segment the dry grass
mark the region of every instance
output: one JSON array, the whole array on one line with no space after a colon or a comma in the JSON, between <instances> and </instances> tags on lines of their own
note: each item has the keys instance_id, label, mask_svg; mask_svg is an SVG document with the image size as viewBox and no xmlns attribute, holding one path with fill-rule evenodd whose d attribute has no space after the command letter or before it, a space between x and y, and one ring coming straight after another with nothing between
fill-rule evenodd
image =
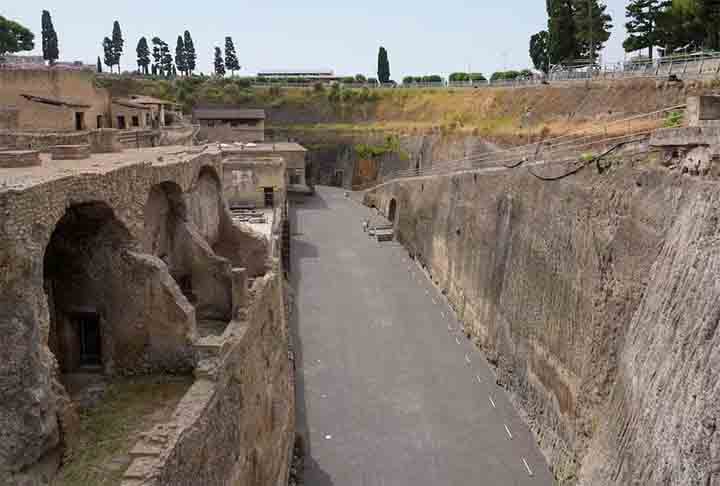
<instances>
[{"instance_id":1,"label":"dry grass","mask_svg":"<svg viewBox=\"0 0 720 486\"><path fill-rule=\"evenodd\" d=\"M131 379L120 379L111 383L102 403L82 415L79 433L70 439L71 443L66 453L66 459L54 486L78 486L119 484L123 474L129 464L128 454L141 433L149 429L155 424L167 421L180 400L192 383L192 378L143 377Z\"/></svg>"}]
</instances>

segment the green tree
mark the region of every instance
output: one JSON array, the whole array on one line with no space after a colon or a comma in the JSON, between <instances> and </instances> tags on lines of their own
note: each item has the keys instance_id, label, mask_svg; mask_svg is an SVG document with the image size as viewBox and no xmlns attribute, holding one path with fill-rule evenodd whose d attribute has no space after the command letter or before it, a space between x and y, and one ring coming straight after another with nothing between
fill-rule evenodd
<instances>
[{"instance_id":1,"label":"green tree","mask_svg":"<svg viewBox=\"0 0 720 486\"><path fill-rule=\"evenodd\" d=\"M119 22L116 20L113 25L112 40L112 47L114 64L118 66L118 74L120 71L120 60L123 52L124 46L124 40L122 36L122 33Z\"/></svg>"},{"instance_id":2,"label":"green tree","mask_svg":"<svg viewBox=\"0 0 720 486\"><path fill-rule=\"evenodd\" d=\"M51 64L55 63L59 57L59 52L58 39L49 11L43 9L41 18L42 30L42 42L43 58Z\"/></svg>"},{"instance_id":3,"label":"green tree","mask_svg":"<svg viewBox=\"0 0 720 486\"><path fill-rule=\"evenodd\" d=\"M169 45L163 41L160 47L161 61L161 69L163 73L166 77L171 77L174 65L173 64L173 57L170 51Z\"/></svg>"},{"instance_id":4,"label":"green tree","mask_svg":"<svg viewBox=\"0 0 720 486\"><path fill-rule=\"evenodd\" d=\"M182 36L178 36L177 40L175 58L175 63L177 67L181 74L187 74L187 54L185 48L184 41Z\"/></svg>"},{"instance_id":5,"label":"green tree","mask_svg":"<svg viewBox=\"0 0 720 486\"><path fill-rule=\"evenodd\" d=\"M574 14L576 29L576 34L575 39L577 48L578 56L583 59L587 59L593 63L597 60L598 54L602 49L610 36L612 27L612 20L610 15L606 12L607 6L598 0L574 0L575 6L575 10Z\"/></svg>"},{"instance_id":6,"label":"green tree","mask_svg":"<svg viewBox=\"0 0 720 486\"><path fill-rule=\"evenodd\" d=\"M150 52L147 40L145 37L141 37L138 42L136 50L137 56L137 63L140 70L144 75L148 75L149 71L148 67L150 64Z\"/></svg>"},{"instance_id":7,"label":"green tree","mask_svg":"<svg viewBox=\"0 0 720 486\"><path fill-rule=\"evenodd\" d=\"M356 74L355 78L355 82L360 84L364 84L367 82L367 78L362 74Z\"/></svg>"},{"instance_id":8,"label":"green tree","mask_svg":"<svg viewBox=\"0 0 720 486\"><path fill-rule=\"evenodd\" d=\"M626 52L630 52L648 48L648 58L652 60L654 47L659 45L660 39L660 33L657 28L658 18L669 5L668 0L631 0L626 7L626 16L629 21L625 24L628 35L624 41L623 46Z\"/></svg>"},{"instance_id":9,"label":"green tree","mask_svg":"<svg viewBox=\"0 0 720 486\"><path fill-rule=\"evenodd\" d=\"M103 72L102 68L102 64L100 56L98 56L97 59L97 65L96 70L97 68L97 73L101 73Z\"/></svg>"},{"instance_id":10,"label":"green tree","mask_svg":"<svg viewBox=\"0 0 720 486\"><path fill-rule=\"evenodd\" d=\"M578 57L578 48L576 42L576 29L573 0L547 0L548 24L548 57L550 65L572 61Z\"/></svg>"},{"instance_id":11,"label":"green tree","mask_svg":"<svg viewBox=\"0 0 720 486\"><path fill-rule=\"evenodd\" d=\"M548 32L543 30L532 36L530 40L529 54L535 68L546 73L548 72L550 63L549 58L549 37Z\"/></svg>"},{"instance_id":12,"label":"green tree","mask_svg":"<svg viewBox=\"0 0 720 486\"><path fill-rule=\"evenodd\" d=\"M115 64L115 57L113 48L113 44L111 38L105 37L103 41L104 61L105 65L109 67L112 73L112 68Z\"/></svg>"},{"instance_id":13,"label":"green tree","mask_svg":"<svg viewBox=\"0 0 720 486\"><path fill-rule=\"evenodd\" d=\"M214 60L214 64L215 74L220 77L223 77L225 74L225 63L222 56L222 52L219 47L215 47Z\"/></svg>"},{"instance_id":14,"label":"green tree","mask_svg":"<svg viewBox=\"0 0 720 486\"><path fill-rule=\"evenodd\" d=\"M389 83L391 74L388 54L384 47L380 47L378 55L378 78L381 83Z\"/></svg>"},{"instance_id":15,"label":"green tree","mask_svg":"<svg viewBox=\"0 0 720 486\"><path fill-rule=\"evenodd\" d=\"M162 59L161 46L165 43L157 36L152 39L153 49L152 53L153 59L153 66L152 64L153 75L158 75L161 69Z\"/></svg>"},{"instance_id":16,"label":"green tree","mask_svg":"<svg viewBox=\"0 0 720 486\"><path fill-rule=\"evenodd\" d=\"M234 44L232 38L228 36L225 39L225 64L226 68L230 71L233 76L235 71L240 69L239 62L236 53Z\"/></svg>"},{"instance_id":17,"label":"green tree","mask_svg":"<svg viewBox=\"0 0 720 486\"><path fill-rule=\"evenodd\" d=\"M696 5L698 17L702 22L704 29L704 43L705 47L714 50L720 49L720 0L696 0Z\"/></svg>"},{"instance_id":18,"label":"green tree","mask_svg":"<svg viewBox=\"0 0 720 486\"><path fill-rule=\"evenodd\" d=\"M1 16L0 17L0 60L3 59L5 54L31 50L34 48L34 35L30 30L18 23Z\"/></svg>"},{"instance_id":19,"label":"green tree","mask_svg":"<svg viewBox=\"0 0 720 486\"><path fill-rule=\"evenodd\" d=\"M196 63L197 55L195 49L193 40L189 31L187 29L184 33L185 59L185 63L188 74L192 74L196 67Z\"/></svg>"},{"instance_id":20,"label":"green tree","mask_svg":"<svg viewBox=\"0 0 720 486\"><path fill-rule=\"evenodd\" d=\"M697 0L674 0L669 6L658 14L657 23L657 31L658 45L662 46L661 52L665 55L672 54L675 50L689 46L699 47L703 44L705 37L705 25L699 14Z\"/></svg>"}]
</instances>

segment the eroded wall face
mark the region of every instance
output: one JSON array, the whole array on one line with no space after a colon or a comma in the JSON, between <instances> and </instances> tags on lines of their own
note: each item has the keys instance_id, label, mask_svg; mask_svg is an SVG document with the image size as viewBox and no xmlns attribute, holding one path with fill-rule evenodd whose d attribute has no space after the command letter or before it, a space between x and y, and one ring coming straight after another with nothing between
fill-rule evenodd
<instances>
[{"instance_id":1,"label":"eroded wall face","mask_svg":"<svg viewBox=\"0 0 720 486\"><path fill-rule=\"evenodd\" d=\"M581 175L556 182L542 182L521 169L497 175L469 173L452 177L422 178L387 184L371 192L366 199L387 214L392 197L397 200L398 238L427 268L456 309L466 328L497 370L498 378L525 413L558 479L569 484L715 484L718 455L714 419L720 394L716 358L720 351L720 339L715 332L718 295L716 255L720 249L720 229L714 216L720 206L716 188L651 170L624 167L601 176L588 169Z\"/></svg>"}]
</instances>

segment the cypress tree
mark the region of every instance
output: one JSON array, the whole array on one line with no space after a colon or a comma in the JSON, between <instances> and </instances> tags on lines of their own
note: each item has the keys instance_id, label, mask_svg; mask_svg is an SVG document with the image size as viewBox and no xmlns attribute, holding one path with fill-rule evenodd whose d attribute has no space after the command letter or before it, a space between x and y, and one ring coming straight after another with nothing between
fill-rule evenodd
<instances>
[{"instance_id":1,"label":"cypress tree","mask_svg":"<svg viewBox=\"0 0 720 486\"><path fill-rule=\"evenodd\" d=\"M221 77L225 75L225 63L222 56L222 52L219 47L215 47L214 62L214 67L216 75Z\"/></svg>"},{"instance_id":2,"label":"cypress tree","mask_svg":"<svg viewBox=\"0 0 720 486\"><path fill-rule=\"evenodd\" d=\"M120 60L123 52L124 46L124 40L122 36L122 32L118 20L114 21L112 37L112 45L114 64L118 66L118 74L120 71Z\"/></svg>"},{"instance_id":3,"label":"cypress tree","mask_svg":"<svg viewBox=\"0 0 720 486\"><path fill-rule=\"evenodd\" d=\"M161 61L161 68L163 72L166 77L170 77L172 73L173 65L173 58L170 51L169 45L163 41L160 47Z\"/></svg>"},{"instance_id":4,"label":"cypress tree","mask_svg":"<svg viewBox=\"0 0 720 486\"><path fill-rule=\"evenodd\" d=\"M228 71L229 69L234 77L234 71L241 69L240 68L239 62L236 54L235 47L233 41L231 37L225 37L225 65Z\"/></svg>"},{"instance_id":5,"label":"cypress tree","mask_svg":"<svg viewBox=\"0 0 720 486\"><path fill-rule=\"evenodd\" d=\"M139 67L142 74L147 75L149 74L148 66L150 65L150 52L146 37L141 37L138 42L136 50L137 56L137 63Z\"/></svg>"},{"instance_id":6,"label":"cypress tree","mask_svg":"<svg viewBox=\"0 0 720 486\"><path fill-rule=\"evenodd\" d=\"M102 73L102 64L100 56L98 56L97 59L97 73Z\"/></svg>"},{"instance_id":7,"label":"cypress tree","mask_svg":"<svg viewBox=\"0 0 720 486\"><path fill-rule=\"evenodd\" d=\"M59 57L59 50L57 34L56 34L49 11L43 9L41 22L42 26L42 42L43 58L48 61L52 66Z\"/></svg>"},{"instance_id":8,"label":"cypress tree","mask_svg":"<svg viewBox=\"0 0 720 486\"><path fill-rule=\"evenodd\" d=\"M112 68L115 64L115 57L113 48L113 44L111 38L105 37L103 41L104 59L104 63L109 67L112 73Z\"/></svg>"},{"instance_id":9,"label":"cypress tree","mask_svg":"<svg viewBox=\"0 0 720 486\"><path fill-rule=\"evenodd\" d=\"M153 59L153 75L158 75L161 68L162 60L161 46L165 43L157 36L152 39L153 49L152 53Z\"/></svg>"},{"instance_id":10,"label":"cypress tree","mask_svg":"<svg viewBox=\"0 0 720 486\"><path fill-rule=\"evenodd\" d=\"M185 57L185 63L188 74L192 74L196 67L196 61L197 57L195 49L193 40L189 31L185 30L184 35Z\"/></svg>"},{"instance_id":11,"label":"cypress tree","mask_svg":"<svg viewBox=\"0 0 720 486\"><path fill-rule=\"evenodd\" d=\"M175 63L180 73L186 75L188 70L186 62L187 60L187 54L182 36L178 36L177 40L175 56Z\"/></svg>"},{"instance_id":12,"label":"cypress tree","mask_svg":"<svg viewBox=\"0 0 720 486\"><path fill-rule=\"evenodd\" d=\"M388 54L384 47L380 47L378 55L378 78L381 83L388 83L390 80L390 67L389 63Z\"/></svg>"}]
</instances>

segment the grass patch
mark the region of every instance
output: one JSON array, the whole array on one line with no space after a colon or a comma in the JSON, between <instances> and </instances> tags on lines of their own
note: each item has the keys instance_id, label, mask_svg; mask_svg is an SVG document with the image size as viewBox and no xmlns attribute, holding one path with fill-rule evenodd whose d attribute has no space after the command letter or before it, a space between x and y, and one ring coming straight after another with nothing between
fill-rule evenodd
<instances>
[{"instance_id":1,"label":"grass patch","mask_svg":"<svg viewBox=\"0 0 720 486\"><path fill-rule=\"evenodd\" d=\"M96 407L81 414L80 429L75 437L70 437L65 462L54 484L56 486L118 485L129 463L129 452L141 434L155 424L167 421L182 397L192 384L192 377L163 377L156 376L128 379L119 379L111 383L102 402Z\"/></svg>"}]
</instances>

